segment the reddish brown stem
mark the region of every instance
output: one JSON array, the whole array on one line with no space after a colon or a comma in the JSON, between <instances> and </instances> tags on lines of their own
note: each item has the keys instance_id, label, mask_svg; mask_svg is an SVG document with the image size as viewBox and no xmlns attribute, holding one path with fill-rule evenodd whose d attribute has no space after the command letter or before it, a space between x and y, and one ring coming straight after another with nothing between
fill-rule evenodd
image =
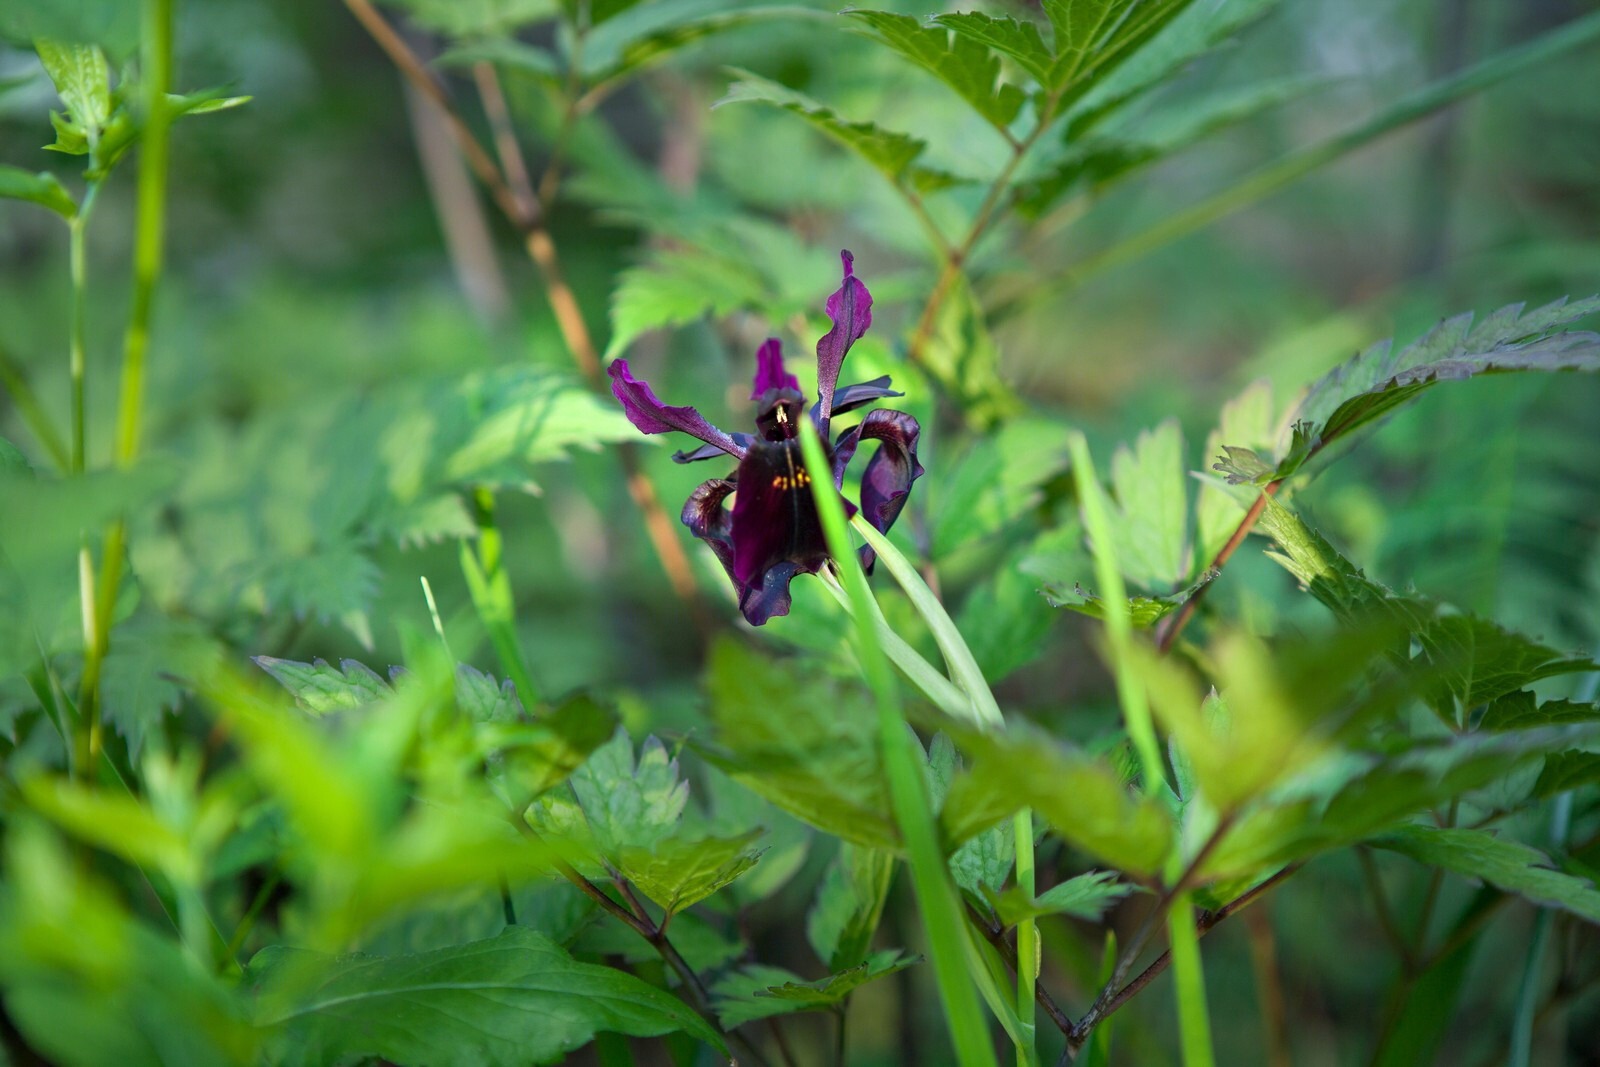
<instances>
[{"instance_id":1,"label":"reddish brown stem","mask_svg":"<svg viewBox=\"0 0 1600 1067\"><path fill-rule=\"evenodd\" d=\"M1208 571L1213 574L1212 581L1202 586L1186 601L1163 629L1158 640L1158 648L1163 654L1169 651L1197 609L1200 603L1215 580L1216 575L1242 544L1258 520L1265 507L1267 497L1275 495L1282 482L1281 478L1266 485L1261 494L1247 512L1236 529L1214 558Z\"/></svg>"}]
</instances>

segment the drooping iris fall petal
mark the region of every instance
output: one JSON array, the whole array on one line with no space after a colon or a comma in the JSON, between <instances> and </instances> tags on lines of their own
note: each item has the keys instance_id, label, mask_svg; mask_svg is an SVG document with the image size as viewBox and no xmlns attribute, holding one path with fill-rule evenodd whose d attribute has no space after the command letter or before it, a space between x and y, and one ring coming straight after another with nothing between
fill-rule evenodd
<instances>
[{"instance_id":1,"label":"drooping iris fall petal","mask_svg":"<svg viewBox=\"0 0 1600 1067\"><path fill-rule=\"evenodd\" d=\"M925 472L915 455L921 430L915 418L903 412L879 409L868 413L860 424L841 435L834 452L833 467L836 483L842 480L844 470L862 440L876 440L881 443L863 471L860 498L862 515L878 530L886 533L905 505L912 483ZM871 547L863 546L861 553L862 563L870 571L875 560Z\"/></svg>"},{"instance_id":2,"label":"drooping iris fall petal","mask_svg":"<svg viewBox=\"0 0 1600 1067\"><path fill-rule=\"evenodd\" d=\"M695 408L686 406L677 407L664 404L654 393L648 383L633 377L625 359L616 359L607 369L612 381L612 391L622 405L626 416L634 426L647 435L674 431L685 432L737 458L742 458L744 451L732 437L708 422Z\"/></svg>"}]
</instances>

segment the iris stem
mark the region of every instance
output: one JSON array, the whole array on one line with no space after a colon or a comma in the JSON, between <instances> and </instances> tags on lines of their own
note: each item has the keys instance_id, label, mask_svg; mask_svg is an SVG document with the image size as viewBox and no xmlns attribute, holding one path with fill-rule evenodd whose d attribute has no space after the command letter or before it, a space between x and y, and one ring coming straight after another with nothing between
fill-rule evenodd
<instances>
[{"instance_id":1,"label":"iris stem","mask_svg":"<svg viewBox=\"0 0 1600 1067\"><path fill-rule=\"evenodd\" d=\"M830 553L838 563L841 583L852 603L862 668L877 705L880 739L893 808L908 854L913 885L922 914L950 1038L961 1067L997 1067L988 1027L975 992L969 963L975 952L941 850L918 755L913 754L914 736L905 722L894 680L875 625L873 598L861 568L855 565L843 507L823 447L809 419L799 420L801 447Z\"/></svg>"}]
</instances>

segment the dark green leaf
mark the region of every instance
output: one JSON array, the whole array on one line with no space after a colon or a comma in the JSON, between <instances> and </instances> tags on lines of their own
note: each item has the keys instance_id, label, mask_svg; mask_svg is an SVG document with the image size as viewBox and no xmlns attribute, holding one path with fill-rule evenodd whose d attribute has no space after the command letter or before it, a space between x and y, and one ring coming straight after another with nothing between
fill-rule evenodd
<instances>
[{"instance_id":1,"label":"dark green leaf","mask_svg":"<svg viewBox=\"0 0 1600 1067\"><path fill-rule=\"evenodd\" d=\"M1360 626L1381 618L1407 630L1421 646L1422 657L1402 664L1425 672L1433 689L1431 701L1442 716L1453 722L1452 700L1471 709L1514 692L1542 678L1596 669L1589 659L1564 654L1474 616L1449 613L1425 598L1399 596L1367 577L1336 552L1328 542L1277 501L1268 497L1258 523L1284 551L1271 555L1342 621Z\"/></svg>"},{"instance_id":2,"label":"dark green leaf","mask_svg":"<svg viewBox=\"0 0 1600 1067\"><path fill-rule=\"evenodd\" d=\"M611 298L612 336L606 355L607 360L623 353L639 335L651 329L683 325L709 314L721 317L748 306L758 305L767 293L761 277L744 264L693 250L687 249L655 253L648 265L625 270Z\"/></svg>"},{"instance_id":3,"label":"dark green leaf","mask_svg":"<svg viewBox=\"0 0 1600 1067\"><path fill-rule=\"evenodd\" d=\"M334 958L292 949L267 949L252 960L251 969L259 984L257 1022L275 1033L282 1062L332 1063L345 1057L379 1056L399 1063L423 1063L445 1067L518 1067L530 1063L553 1063L592 1040L598 1030L646 1037L682 1031L727 1053L720 1037L683 1002L623 971L575 961L553 941L526 927L515 925L494 938L412 956L376 957L357 955Z\"/></svg>"},{"instance_id":4,"label":"dark green leaf","mask_svg":"<svg viewBox=\"0 0 1600 1067\"><path fill-rule=\"evenodd\" d=\"M903 957L898 949L879 951L860 965L809 983L780 968L752 965L720 982L714 990L717 1011L725 1028L732 1028L753 1020L801 1011L826 1009L840 1003L854 990L867 982L892 974L918 962L918 957Z\"/></svg>"},{"instance_id":5,"label":"dark green leaf","mask_svg":"<svg viewBox=\"0 0 1600 1067\"><path fill-rule=\"evenodd\" d=\"M523 26L554 17L560 9L556 0L399 0L399 6L404 7L418 23L457 38L470 38L504 36Z\"/></svg>"},{"instance_id":6,"label":"dark green leaf","mask_svg":"<svg viewBox=\"0 0 1600 1067\"><path fill-rule=\"evenodd\" d=\"M1592 881L1552 869L1549 858L1532 847L1498 837L1486 831L1465 829L1430 829L1412 826L1372 839L1373 846L1401 853L1421 863L1487 882L1504 890L1518 894L1540 905L1557 907L1594 923L1600 923L1600 892Z\"/></svg>"},{"instance_id":7,"label":"dark green leaf","mask_svg":"<svg viewBox=\"0 0 1600 1067\"><path fill-rule=\"evenodd\" d=\"M795 661L770 659L729 640L715 645L710 656L708 687L717 750L696 746L705 757L735 780L806 823L850 841L876 848L897 848L899 835L892 817L873 716L862 688L841 683Z\"/></svg>"},{"instance_id":8,"label":"dark green leaf","mask_svg":"<svg viewBox=\"0 0 1600 1067\"><path fill-rule=\"evenodd\" d=\"M1000 63L987 45L967 34L953 34L943 24L927 25L911 16L882 11L848 10L846 14L867 24L871 31L869 35L933 74L951 88L986 120L999 129L1005 130L1016 117L1023 101L1023 93L1014 86L999 81Z\"/></svg>"},{"instance_id":9,"label":"dark green leaf","mask_svg":"<svg viewBox=\"0 0 1600 1067\"><path fill-rule=\"evenodd\" d=\"M994 902L997 914L1004 925L1013 926L1026 919L1051 914L1064 914L1091 921L1099 921L1106 908L1131 893L1134 887L1118 881L1115 872L1094 871L1077 876L1059 884L1030 901L1015 886L996 896Z\"/></svg>"},{"instance_id":10,"label":"dark green leaf","mask_svg":"<svg viewBox=\"0 0 1600 1067\"><path fill-rule=\"evenodd\" d=\"M855 967L867 958L872 939L881 919L896 864L894 855L888 851L863 847L844 842L818 888L814 902L807 916L806 932L810 946L833 972Z\"/></svg>"},{"instance_id":11,"label":"dark green leaf","mask_svg":"<svg viewBox=\"0 0 1600 1067\"><path fill-rule=\"evenodd\" d=\"M119 59L136 51L139 39L139 8L122 0L58 0L50 3L9 3L0 5L0 37L19 47L30 47L40 39L97 44Z\"/></svg>"},{"instance_id":12,"label":"dark green leaf","mask_svg":"<svg viewBox=\"0 0 1600 1067\"><path fill-rule=\"evenodd\" d=\"M1556 332L1560 327L1600 310L1599 296L1569 303L1564 299L1524 314L1522 303L1503 307L1475 326L1470 312L1442 322L1419 340L1396 352L1391 341L1379 342L1315 382L1295 411L1293 437L1279 457L1262 460L1269 472L1231 462L1216 466L1236 482L1269 480L1292 474L1326 446L1379 419L1436 384L1486 374L1525 371L1600 370L1600 334L1585 332Z\"/></svg>"},{"instance_id":13,"label":"dark green leaf","mask_svg":"<svg viewBox=\"0 0 1600 1067\"><path fill-rule=\"evenodd\" d=\"M0 198L30 201L45 207L66 219L71 220L77 213L77 205L66 189L54 175L48 172L31 173L15 166L0 165Z\"/></svg>"},{"instance_id":14,"label":"dark green leaf","mask_svg":"<svg viewBox=\"0 0 1600 1067\"><path fill-rule=\"evenodd\" d=\"M1520 690L1498 697L1487 705L1478 724L1479 729L1493 731L1525 728L1542 725L1592 722L1600 719L1600 708L1593 703L1556 700L1540 702L1532 691Z\"/></svg>"}]
</instances>

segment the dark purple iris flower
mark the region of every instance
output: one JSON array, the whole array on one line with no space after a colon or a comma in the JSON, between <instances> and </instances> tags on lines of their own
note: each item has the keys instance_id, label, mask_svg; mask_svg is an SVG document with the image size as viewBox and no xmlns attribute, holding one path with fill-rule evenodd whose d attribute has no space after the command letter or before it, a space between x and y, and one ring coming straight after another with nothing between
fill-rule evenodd
<instances>
[{"instance_id":1,"label":"dark purple iris flower","mask_svg":"<svg viewBox=\"0 0 1600 1067\"><path fill-rule=\"evenodd\" d=\"M757 404L756 434L728 434L712 425L693 408L664 405L646 382L633 378L625 360L617 359L608 368L614 392L630 421L644 433L685 432L704 442L701 447L673 456L680 463L729 455L740 461L733 477L707 480L692 493L682 512L682 522L713 550L734 583L743 617L756 626L790 610L789 582L798 574L818 572L829 557L798 439L798 419L803 418L804 398L796 378L785 371L779 341L770 338L759 348L752 400ZM883 398L904 395L891 389L889 376L835 389L845 354L870 326L872 298L865 285L853 275L853 255L843 251L843 284L826 302L833 328L817 342L819 399L808 412L829 454L836 489L861 440L877 440L881 446L868 462L862 477L861 507L871 525L886 533L902 510L913 482L923 473L915 455L920 429L912 415L892 410L873 410L828 447L831 417ZM862 547L862 563L870 570L874 558L870 547ZM738 490L731 510L724 506L725 497ZM846 513L855 514L856 507L846 499Z\"/></svg>"}]
</instances>

